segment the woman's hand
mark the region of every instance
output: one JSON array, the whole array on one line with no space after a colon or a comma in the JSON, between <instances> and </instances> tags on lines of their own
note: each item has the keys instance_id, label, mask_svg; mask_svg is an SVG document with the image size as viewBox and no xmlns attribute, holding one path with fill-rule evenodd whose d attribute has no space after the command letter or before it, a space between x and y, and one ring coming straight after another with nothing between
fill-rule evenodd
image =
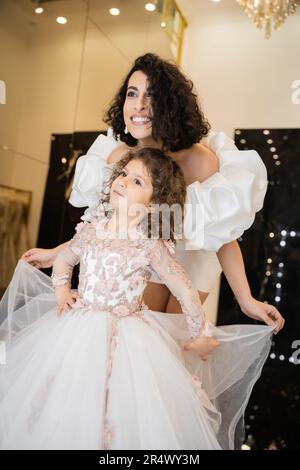
<instances>
[{"instance_id":1,"label":"woman's hand","mask_svg":"<svg viewBox=\"0 0 300 470\"><path fill-rule=\"evenodd\" d=\"M284 319L276 307L266 303L261 302L252 297L250 297L239 304L241 309L244 314L253 319L261 321L274 328L274 334L276 334L283 328L285 321Z\"/></svg>"},{"instance_id":2,"label":"woman's hand","mask_svg":"<svg viewBox=\"0 0 300 470\"><path fill-rule=\"evenodd\" d=\"M57 290L56 288L56 295L58 302L58 307L57 312L58 316L62 316L61 315L64 310L69 310L73 305L79 297L79 294L76 292L72 292L69 288L61 289L63 288L58 288ZM58 289L59 291L58 293L57 291Z\"/></svg>"},{"instance_id":3,"label":"woman's hand","mask_svg":"<svg viewBox=\"0 0 300 470\"><path fill-rule=\"evenodd\" d=\"M191 350L197 352L200 356L200 357L204 362L207 358L207 355L212 353L220 344L214 337L210 336L201 336L197 338L188 342L183 345L183 349L188 351Z\"/></svg>"},{"instance_id":4,"label":"woman's hand","mask_svg":"<svg viewBox=\"0 0 300 470\"><path fill-rule=\"evenodd\" d=\"M52 267L55 260L57 254L54 248L53 249L33 248L24 253L21 257L21 260L28 262L30 264L35 267L39 269L42 268L48 268Z\"/></svg>"}]
</instances>

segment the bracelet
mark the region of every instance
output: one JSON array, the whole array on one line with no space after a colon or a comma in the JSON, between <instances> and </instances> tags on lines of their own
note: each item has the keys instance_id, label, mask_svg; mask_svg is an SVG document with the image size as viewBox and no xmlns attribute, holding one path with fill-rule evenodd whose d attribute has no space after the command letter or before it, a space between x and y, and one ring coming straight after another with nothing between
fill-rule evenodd
<instances>
[{"instance_id":1,"label":"bracelet","mask_svg":"<svg viewBox=\"0 0 300 470\"><path fill-rule=\"evenodd\" d=\"M70 284L70 273L68 272L64 272L66 273L60 274L52 273L51 276L52 284L54 288L68 284Z\"/></svg>"},{"instance_id":2,"label":"bracelet","mask_svg":"<svg viewBox=\"0 0 300 470\"><path fill-rule=\"evenodd\" d=\"M203 326L200 327L199 322L196 321L190 317L189 318L188 316L187 321L190 327L191 336L191 340L194 340L200 337L212 337L213 335L213 329L211 324L209 321L205 320ZM203 322L203 320L200 321Z\"/></svg>"},{"instance_id":3,"label":"bracelet","mask_svg":"<svg viewBox=\"0 0 300 470\"><path fill-rule=\"evenodd\" d=\"M205 320L204 327L202 331L201 330L201 335L204 336L209 337L213 336L213 329L211 323L209 321Z\"/></svg>"}]
</instances>

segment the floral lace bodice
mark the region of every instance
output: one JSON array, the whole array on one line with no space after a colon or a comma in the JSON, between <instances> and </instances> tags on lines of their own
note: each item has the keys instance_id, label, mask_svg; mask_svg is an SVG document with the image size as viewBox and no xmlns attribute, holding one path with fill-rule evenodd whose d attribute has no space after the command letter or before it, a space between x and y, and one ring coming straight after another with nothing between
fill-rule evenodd
<instances>
[{"instance_id":1,"label":"floral lace bodice","mask_svg":"<svg viewBox=\"0 0 300 470\"><path fill-rule=\"evenodd\" d=\"M122 238L114 234L106 228L108 217L102 215L92 222L83 222L77 225L75 235L66 248L57 257L53 267L52 279L55 287L70 282L73 266L80 262L80 270L78 291L82 305L88 306L94 309L109 311L121 316L129 315L149 307L143 303L143 292L154 270L180 302L190 330L191 337L196 337L201 333L208 334L203 309L197 292L187 274L174 257L174 243L164 240L147 238L139 227L132 230Z\"/></svg>"}]
</instances>

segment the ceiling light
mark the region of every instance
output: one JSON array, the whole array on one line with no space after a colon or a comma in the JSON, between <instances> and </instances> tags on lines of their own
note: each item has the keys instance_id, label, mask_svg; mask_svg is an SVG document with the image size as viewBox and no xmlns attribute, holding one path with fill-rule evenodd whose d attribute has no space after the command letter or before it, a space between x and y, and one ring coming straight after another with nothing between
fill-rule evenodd
<instances>
[{"instance_id":1,"label":"ceiling light","mask_svg":"<svg viewBox=\"0 0 300 470\"><path fill-rule=\"evenodd\" d=\"M42 7L36 7L34 11L35 11L36 14L42 14L44 12L44 8Z\"/></svg>"},{"instance_id":2,"label":"ceiling light","mask_svg":"<svg viewBox=\"0 0 300 470\"><path fill-rule=\"evenodd\" d=\"M116 16L120 14L120 10L117 8L111 8L109 11L111 15Z\"/></svg>"},{"instance_id":3,"label":"ceiling light","mask_svg":"<svg viewBox=\"0 0 300 470\"><path fill-rule=\"evenodd\" d=\"M145 6L145 8L146 10L151 12L155 10L156 8L155 4L153 3L147 3Z\"/></svg>"},{"instance_id":4,"label":"ceiling light","mask_svg":"<svg viewBox=\"0 0 300 470\"><path fill-rule=\"evenodd\" d=\"M60 17L62 16L56 18L56 22L60 24L66 24L68 20L64 17Z\"/></svg>"},{"instance_id":5,"label":"ceiling light","mask_svg":"<svg viewBox=\"0 0 300 470\"><path fill-rule=\"evenodd\" d=\"M274 29L277 31L290 15L295 14L300 4L300 0L237 0L238 4L242 7L246 14L254 21L256 26L260 29L265 25L265 37L270 39L272 25L274 25Z\"/></svg>"}]
</instances>

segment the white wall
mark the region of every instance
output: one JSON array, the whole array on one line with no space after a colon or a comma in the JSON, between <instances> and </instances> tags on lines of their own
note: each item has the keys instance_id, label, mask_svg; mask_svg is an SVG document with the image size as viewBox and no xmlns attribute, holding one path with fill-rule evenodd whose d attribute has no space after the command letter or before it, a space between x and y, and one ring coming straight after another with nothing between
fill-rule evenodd
<instances>
[{"instance_id":1,"label":"white wall","mask_svg":"<svg viewBox=\"0 0 300 470\"><path fill-rule=\"evenodd\" d=\"M291 85L293 81L300 78L300 7L295 15L289 17L280 30L272 33L271 39L265 39L262 31L258 30L235 0L223 0L218 3L207 0L178 0L188 22L183 50L182 65L184 69L194 82L205 111L214 128L224 130L232 136L234 128L293 127L300 127L300 105L293 104L291 98L292 92Z\"/></svg>"}]
</instances>

